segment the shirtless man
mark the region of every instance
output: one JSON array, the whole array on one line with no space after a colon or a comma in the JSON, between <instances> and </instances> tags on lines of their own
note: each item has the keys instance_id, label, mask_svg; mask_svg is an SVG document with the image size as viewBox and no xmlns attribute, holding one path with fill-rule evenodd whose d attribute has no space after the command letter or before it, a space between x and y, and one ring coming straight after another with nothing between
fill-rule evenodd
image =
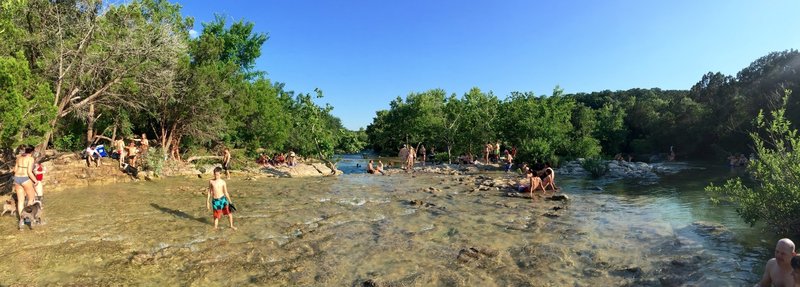
<instances>
[{"instance_id":1,"label":"shirtless man","mask_svg":"<svg viewBox=\"0 0 800 287\"><path fill-rule=\"evenodd\" d=\"M425 166L426 158L426 150L424 145L421 145L420 149L420 153L422 158L421 162L423 166Z\"/></svg>"},{"instance_id":2,"label":"shirtless man","mask_svg":"<svg viewBox=\"0 0 800 287\"><path fill-rule=\"evenodd\" d=\"M484 164L488 164L489 162L489 156L491 148L491 144L489 143L487 143L484 147Z\"/></svg>"},{"instance_id":3,"label":"shirtless man","mask_svg":"<svg viewBox=\"0 0 800 287\"><path fill-rule=\"evenodd\" d=\"M230 152L228 148L225 148L223 152L222 167L222 169L224 169L226 175L226 179L230 179L230 173L229 171L231 167L230 165L231 163L231 156Z\"/></svg>"},{"instance_id":4,"label":"shirtless man","mask_svg":"<svg viewBox=\"0 0 800 287\"><path fill-rule=\"evenodd\" d=\"M407 171L413 171L414 160L415 160L416 155L416 151L413 147L409 147L406 161L407 167Z\"/></svg>"},{"instance_id":5,"label":"shirtless man","mask_svg":"<svg viewBox=\"0 0 800 287\"><path fill-rule=\"evenodd\" d=\"M407 147L408 146L404 144L402 148L400 150L398 154L399 159L405 162L407 159L409 151Z\"/></svg>"},{"instance_id":6,"label":"shirtless man","mask_svg":"<svg viewBox=\"0 0 800 287\"><path fill-rule=\"evenodd\" d=\"M147 153L149 149L149 141L147 138L146 134L143 133L141 136L141 139L132 139L132 141L136 141L140 142L140 146L138 152L142 154L141 155L143 158Z\"/></svg>"},{"instance_id":7,"label":"shirtless man","mask_svg":"<svg viewBox=\"0 0 800 287\"><path fill-rule=\"evenodd\" d=\"M209 184L207 200L207 209L211 211L213 207L214 229L218 230L218 222L221 215L228 215L231 229L235 230L238 229L234 226L230 206L233 203L227 189L226 182L220 178L220 172L223 170L219 167L214 169L214 179L210 180Z\"/></svg>"},{"instance_id":8,"label":"shirtless man","mask_svg":"<svg viewBox=\"0 0 800 287\"><path fill-rule=\"evenodd\" d=\"M783 238L778 241L775 250L775 257L769 260L766 265L764 273L760 282L755 285L755 287L767 287L771 286L782 287L790 287L794 286L794 282L792 272L791 260L794 255L796 255L794 242L787 238Z\"/></svg>"},{"instance_id":9,"label":"shirtless man","mask_svg":"<svg viewBox=\"0 0 800 287\"><path fill-rule=\"evenodd\" d=\"M374 174L376 170L373 167L373 160L369 160L367 168L367 173L370 174Z\"/></svg>"},{"instance_id":10,"label":"shirtless man","mask_svg":"<svg viewBox=\"0 0 800 287\"><path fill-rule=\"evenodd\" d=\"M123 137L120 136L118 139L113 142L114 149L119 155L119 167L122 168L124 162L127 155L126 151Z\"/></svg>"},{"instance_id":11,"label":"shirtless man","mask_svg":"<svg viewBox=\"0 0 800 287\"><path fill-rule=\"evenodd\" d=\"M127 156L128 164L134 168L138 167L137 166L138 156L138 150L135 145L133 141L132 140L126 148L127 150Z\"/></svg>"}]
</instances>

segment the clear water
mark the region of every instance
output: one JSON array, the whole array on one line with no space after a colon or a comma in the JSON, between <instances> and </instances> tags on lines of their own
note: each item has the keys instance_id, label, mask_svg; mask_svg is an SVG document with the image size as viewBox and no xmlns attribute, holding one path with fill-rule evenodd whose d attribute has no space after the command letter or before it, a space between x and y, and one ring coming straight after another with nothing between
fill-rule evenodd
<instances>
[{"instance_id":1,"label":"clear water","mask_svg":"<svg viewBox=\"0 0 800 287\"><path fill-rule=\"evenodd\" d=\"M474 187L472 178L426 174L365 175L352 168L349 174L331 178L229 180L230 191L239 211L233 214L239 231L228 230L225 218L220 221L221 231L212 231L210 212L205 209L207 179L172 179L69 190L46 195L46 225L32 230L16 231L16 221L8 215L0 218L0 252L5 260L0 265L0 281L4 285L97 285L288 286L361 286L365 281L400 286L657 286L685 285L702 286L745 286L757 282L777 236L743 224L730 206L712 206L702 188L711 180L718 182L732 175L725 167L703 166L707 169L694 169L663 178L657 185L643 186L633 182L608 182L560 177L559 184L572 199L569 203L502 197L499 191L468 192ZM691 223L702 221L725 225L725 230L710 235ZM428 205L409 204L415 199Z\"/></svg>"}]
</instances>

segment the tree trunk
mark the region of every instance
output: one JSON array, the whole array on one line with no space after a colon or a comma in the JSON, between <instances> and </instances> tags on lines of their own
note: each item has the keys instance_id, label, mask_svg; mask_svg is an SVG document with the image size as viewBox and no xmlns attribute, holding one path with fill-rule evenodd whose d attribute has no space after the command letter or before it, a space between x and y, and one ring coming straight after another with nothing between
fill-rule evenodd
<instances>
[{"instance_id":1,"label":"tree trunk","mask_svg":"<svg viewBox=\"0 0 800 287\"><path fill-rule=\"evenodd\" d=\"M94 140L94 124L95 120L94 115L94 104L90 104L89 107L87 126L87 144L92 144Z\"/></svg>"},{"instance_id":2,"label":"tree trunk","mask_svg":"<svg viewBox=\"0 0 800 287\"><path fill-rule=\"evenodd\" d=\"M453 163L451 161L452 156L451 155L451 146L449 143L447 146L448 160L448 164L449 164Z\"/></svg>"}]
</instances>

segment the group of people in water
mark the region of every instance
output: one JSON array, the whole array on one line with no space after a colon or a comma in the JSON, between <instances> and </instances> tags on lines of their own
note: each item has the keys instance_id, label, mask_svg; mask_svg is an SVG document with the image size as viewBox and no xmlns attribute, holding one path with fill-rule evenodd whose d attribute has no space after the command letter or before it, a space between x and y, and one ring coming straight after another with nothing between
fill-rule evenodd
<instances>
[{"instance_id":1,"label":"group of people in water","mask_svg":"<svg viewBox=\"0 0 800 287\"><path fill-rule=\"evenodd\" d=\"M729 167L734 168L732 167L737 167L746 166L748 162L749 162L755 159L755 154L751 153L749 158L747 157L742 153L741 152L738 156L733 154L730 154L727 159Z\"/></svg>"}]
</instances>

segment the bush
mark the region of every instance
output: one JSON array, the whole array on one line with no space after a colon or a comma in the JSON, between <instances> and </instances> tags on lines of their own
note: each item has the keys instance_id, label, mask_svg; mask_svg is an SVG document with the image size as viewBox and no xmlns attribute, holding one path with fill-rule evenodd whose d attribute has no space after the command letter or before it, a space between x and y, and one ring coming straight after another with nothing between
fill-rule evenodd
<instances>
[{"instance_id":1,"label":"bush","mask_svg":"<svg viewBox=\"0 0 800 287\"><path fill-rule=\"evenodd\" d=\"M796 234L800 225L800 181L800 150L800 137L789 121L785 118L786 106L791 91L786 89L784 98L783 107L771 113L772 121L765 121L762 110L756 118L755 123L757 128L762 130L763 138L756 131L750 134L756 150L757 158L748 164L747 170L754 181L756 187L752 188L745 185L740 178L728 180L723 186L715 186L712 182L705 190L712 195L711 202L718 203L722 200L730 202L736 206L737 213L748 223L752 225L759 221L765 221L776 233L787 233Z\"/></svg>"},{"instance_id":2,"label":"bush","mask_svg":"<svg viewBox=\"0 0 800 287\"><path fill-rule=\"evenodd\" d=\"M592 178L599 178L607 173L608 169L608 165L606 161L598 157L593 158L587 158L582 161L581 166L587 171L591 174Z\"/></svg>"},{"instance_id":3,"label":"bush","mask_svg":"<svg viewBox=\"0 0 800 287\"><path fill-rule=\"evenodd\" d=\"M442 152L438 153L435 153L433 159L435 163L445 163L449 162L449 157L447 152Z\"/></svg>"},{"instance_id":4,"label":"bush","mask_svg":"<svg viewBox=\"0 0 800 287\"><path fill-rule=\"evenodd\" d=\"M72 133L68 133L54 138L53 145L56 150L63 151L76 151L84 149L84 140L77 134Z\"/></svg>"},{"instance_id":5,"label":"bush","mask_svg":"<svg viewBox=\"0 0 800 287\"><path fill-rule=\"evenodd\" d=\"M156 148L150 147L148 150L143 159L144 166L144 170L148 170L153 171L156 176L161 176L164 164L164 160L163 153L161 148Z\"/></svg>"}]
</instances>

